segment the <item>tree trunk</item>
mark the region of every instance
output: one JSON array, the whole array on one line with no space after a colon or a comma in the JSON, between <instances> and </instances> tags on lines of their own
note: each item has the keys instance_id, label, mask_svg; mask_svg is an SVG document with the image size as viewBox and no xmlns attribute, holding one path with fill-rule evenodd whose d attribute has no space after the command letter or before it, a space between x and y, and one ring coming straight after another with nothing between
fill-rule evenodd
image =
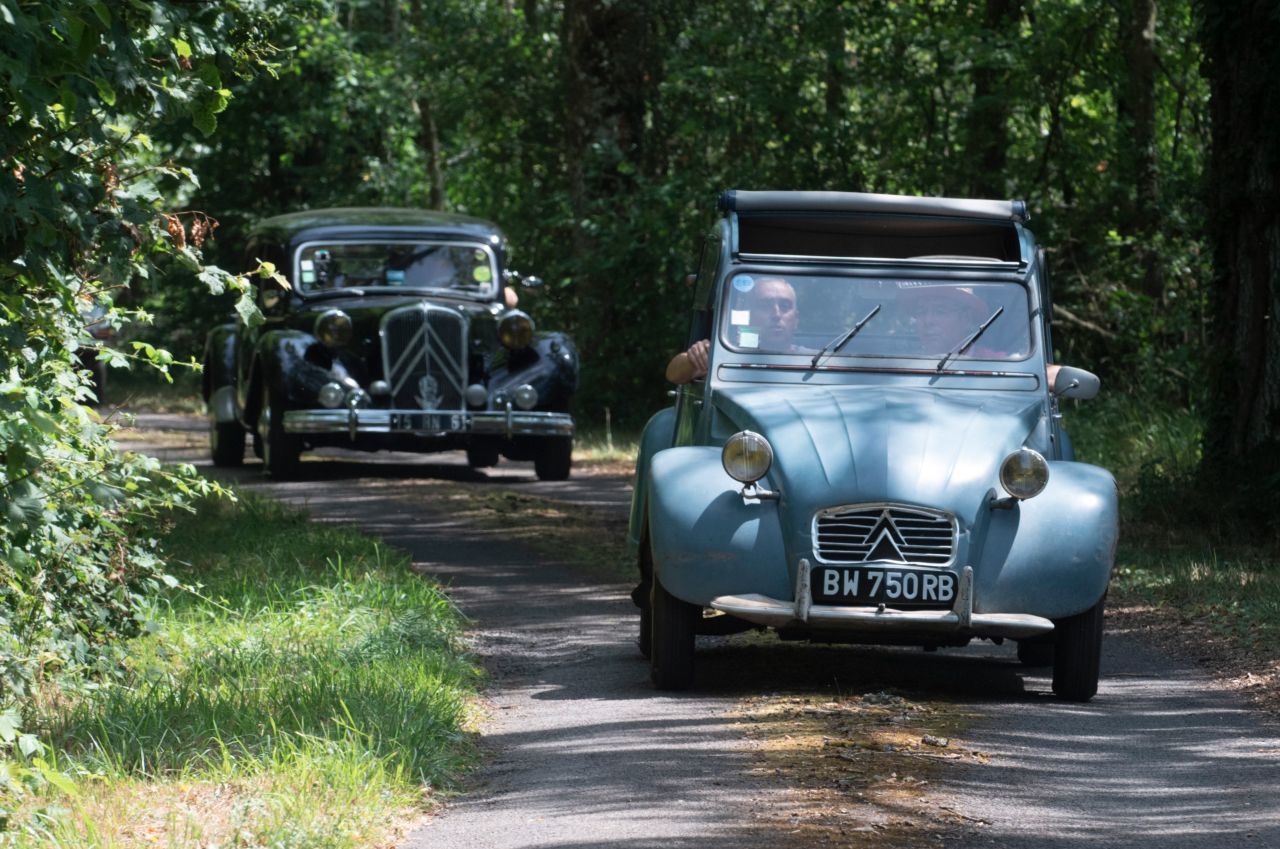
<instances>
[{"instance_id":1,"label":"tree trunk","mask_svg":"<svg viewBox=\"0 0 1280 849\"><path fill-rule=\"evenodd\" d=\"M646 149L648 115L664 63L657 32L662 16L661 0L636 0L624 4L601 0L566 0L563 7L562 32L565 108L564 117L566 178L574 221L571 246L574 257L591 257L596 251L588 224L594 215L623 203L633 193L637 174L651 164ZM585 282L587 286L581 306L595 317L586 323L602 336L583 340L607 345L614 335L608 326L617 281Z\"/></svg>"},{"instance_id":2,"label":"tree trunk","mask_svg":"<svg viewBox=\"0 0 1280 849\"><path fill-rule=\"evenodd\" d=\"M984 46L975 64L973 75L974 96L967 118L966 155L970 176L969 193L975 197L1002 198L1007 192L1004 172L1008 142L1007 124L1009 116L1011 70L1007 61L999 57L1016 42L1022 10L1022 0L986 0Z\"/></svg>"},{"instance_id":3,"label":"tree trunk","mask_svg":"<svg viewBox=\"0 0 1280 849\"><path fill-rule=\"evenodd\" d=\"M1157 300L1163 296L1164 282L1162 266L1153 238L1160 230L1160 209L1156 114L1156 63L1155 40L1157 8L1156 0L1128 0L1121 5L1121 43L1127 69L1118 98L1117 108L1118 116L1115 148L1121 171L1121 191L1125 193L1123 231L1134 234L1137 240L1137 259L1143 270L1143 290Z\"/></svg>"},{"instance_id":4,"label":"tree trunk","mask_svg":"<svg viewBox=\"0 0 1280 849\"><path fill-rule=\"evenodd\" d=\"M1280 296L1277 287L1280 273L1280 138L1274 130L1280 123L1280 26L1273 0L1249 0L1227 7L1201 1L1200 8L1202 41L1209 87L1212 136L1208 178L1208 215L1214 260L1212 359L1214 395L1206 441L1206 471L1226 469L1252 482L1277 487L1280 468Z\"/></svg>"},{"instance_id":5,"label":"tree trunk","mask_svg":"<svg viewBox=\"0 0 1280 849\"><path fill-rule=\"evenodd\" d=\"M445 189L443 171L441 160L442 156L439 135L430 99L421 95L413 104L413 109L419 120L418 145L426 156L429 181L428 190L428 209L443 210Z\"/></svg>"}]
</instances>

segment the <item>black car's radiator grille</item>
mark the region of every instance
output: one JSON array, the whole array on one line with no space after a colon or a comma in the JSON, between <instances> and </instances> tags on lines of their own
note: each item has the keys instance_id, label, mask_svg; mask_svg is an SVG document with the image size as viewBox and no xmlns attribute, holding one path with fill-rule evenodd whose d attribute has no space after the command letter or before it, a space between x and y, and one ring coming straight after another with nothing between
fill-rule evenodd
<instances>
[{"instance_id":1,"label":"black car's radiator grille","mask_svg":"<svg viewBox=\"0 0 1280 849\"><path fill-rule=\"evenodd\" d=\"M466 340L464 317L454 310L424 304L392 310L383 317L381 330L384 372L390 386L392 406L399 409L455 410L463 408L463 391L465 386Z\"/></svg>"},{"instance_id":2,"label":"black car's radiator grille","mask_svg":"<svg viewBox=\"0 0 1280 849\"><path fill-rule=\"evenodd\" d=\"M950 514L895 505L875 504L837 506L823 510L815 516L813 533L815 554L820 561L834 563L856 563L880 561L929 566L946 566L954 556L955 524Z\"/></svg>"}]
</instances>

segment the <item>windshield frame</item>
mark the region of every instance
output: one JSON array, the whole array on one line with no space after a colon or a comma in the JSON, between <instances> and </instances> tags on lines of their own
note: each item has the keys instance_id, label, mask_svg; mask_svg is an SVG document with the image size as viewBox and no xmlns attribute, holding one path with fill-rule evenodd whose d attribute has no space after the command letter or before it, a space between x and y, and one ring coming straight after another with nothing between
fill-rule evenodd
<instances>
[{"instance_id":1,"label":"windshield frame","mask_svg":"<svg viewBox=\"0 0 1280 849\"><path fill-rule=\"evenodd\" d=\"M433 237L398 236L394 237L353 237L315 238L300 242L294 247L291 263L295 290L304 299L322 296L333 297L333 293L348 291L353 295L365 292L384 293L438 293L481 301L493 301L502 289L497 256L492 245L479 241ZM433 246L481 250L487 255L491 278L482 289L466 289L450 287L367 285L327 289L308 288L303 282L301 263L304 251L310 248L335 246L336 245L386 246L403 245Z\"/></svg>"}]
</instances>

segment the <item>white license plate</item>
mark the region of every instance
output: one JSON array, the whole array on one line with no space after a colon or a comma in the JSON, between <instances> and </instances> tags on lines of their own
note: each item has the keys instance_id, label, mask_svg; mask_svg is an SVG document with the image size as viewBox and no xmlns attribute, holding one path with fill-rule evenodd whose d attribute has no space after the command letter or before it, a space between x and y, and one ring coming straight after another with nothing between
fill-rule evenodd
<instances>
[{"instance_id":1,"label":"white license plate","mask_svg":"<svg viewBox=\"0 0 1280 849\"><path fill-rule=\"evenodd\" d=\"M951 572L856 566L823 566L813 567L811 574L811 592L814 603L823 604L884 604L888 606L949 607L956 595L956 576Z\"/></svg>"},{"instance_id":2,"label":"white license plate","mask_svg":"<svg viewBox=\"0 0 1280 849\"><path fill-rule=\"evenodd\" d=\"M410 431L432 433L438 433L463 430L466 420L459 414L398 413L391 416L391 430L396 431Z\"/></svg>"}]
</instances>

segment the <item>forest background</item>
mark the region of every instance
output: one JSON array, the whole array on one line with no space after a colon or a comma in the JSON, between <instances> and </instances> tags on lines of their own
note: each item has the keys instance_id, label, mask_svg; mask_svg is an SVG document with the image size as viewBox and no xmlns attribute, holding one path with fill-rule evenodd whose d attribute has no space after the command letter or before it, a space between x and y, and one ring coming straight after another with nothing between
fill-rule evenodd
<instances>
[{"instance_id":1,"label":"forest background","mask_svg":"<svg viewBox=\"0 0 1280 849\"><path fill-rule=\"evenodd\" d=\"M1276 279L1280 264L1280 140L1280 13L1273 2L1186 0L870 0L626 0L221 0L215 3L0 0L0 435L3 574L0 669L6 704L20 704L50 670L110 670L112 644L144 627L138 601L165 581L150 519L211 487L193 472L115 455L74 362L85 348L116 364L172 365L199 355L205 331L233 308L252 319L251 269L238 267L243 234L256 218L316 206L391 205L447 209L496 220L510 235L516 267L548 281L527 303L537 321L573 333L584 356L577 421L635 430L663 401L662 364L684 342L693 256L722 189L816 189L1025 199L1054 274L1056 359L1100 373L1116 413L1094 450L1107 466L1133 464L1134 501L1230 524L1274 542L1280 473L1280 342ZM98 302L121 329L114 347L94 348L84 316ZM1126 428L1149 434L1153 421L1166 429L1135 462ZM21 719L2 714L0 738L13 745Z\"/></svg>"}]
</instances>

